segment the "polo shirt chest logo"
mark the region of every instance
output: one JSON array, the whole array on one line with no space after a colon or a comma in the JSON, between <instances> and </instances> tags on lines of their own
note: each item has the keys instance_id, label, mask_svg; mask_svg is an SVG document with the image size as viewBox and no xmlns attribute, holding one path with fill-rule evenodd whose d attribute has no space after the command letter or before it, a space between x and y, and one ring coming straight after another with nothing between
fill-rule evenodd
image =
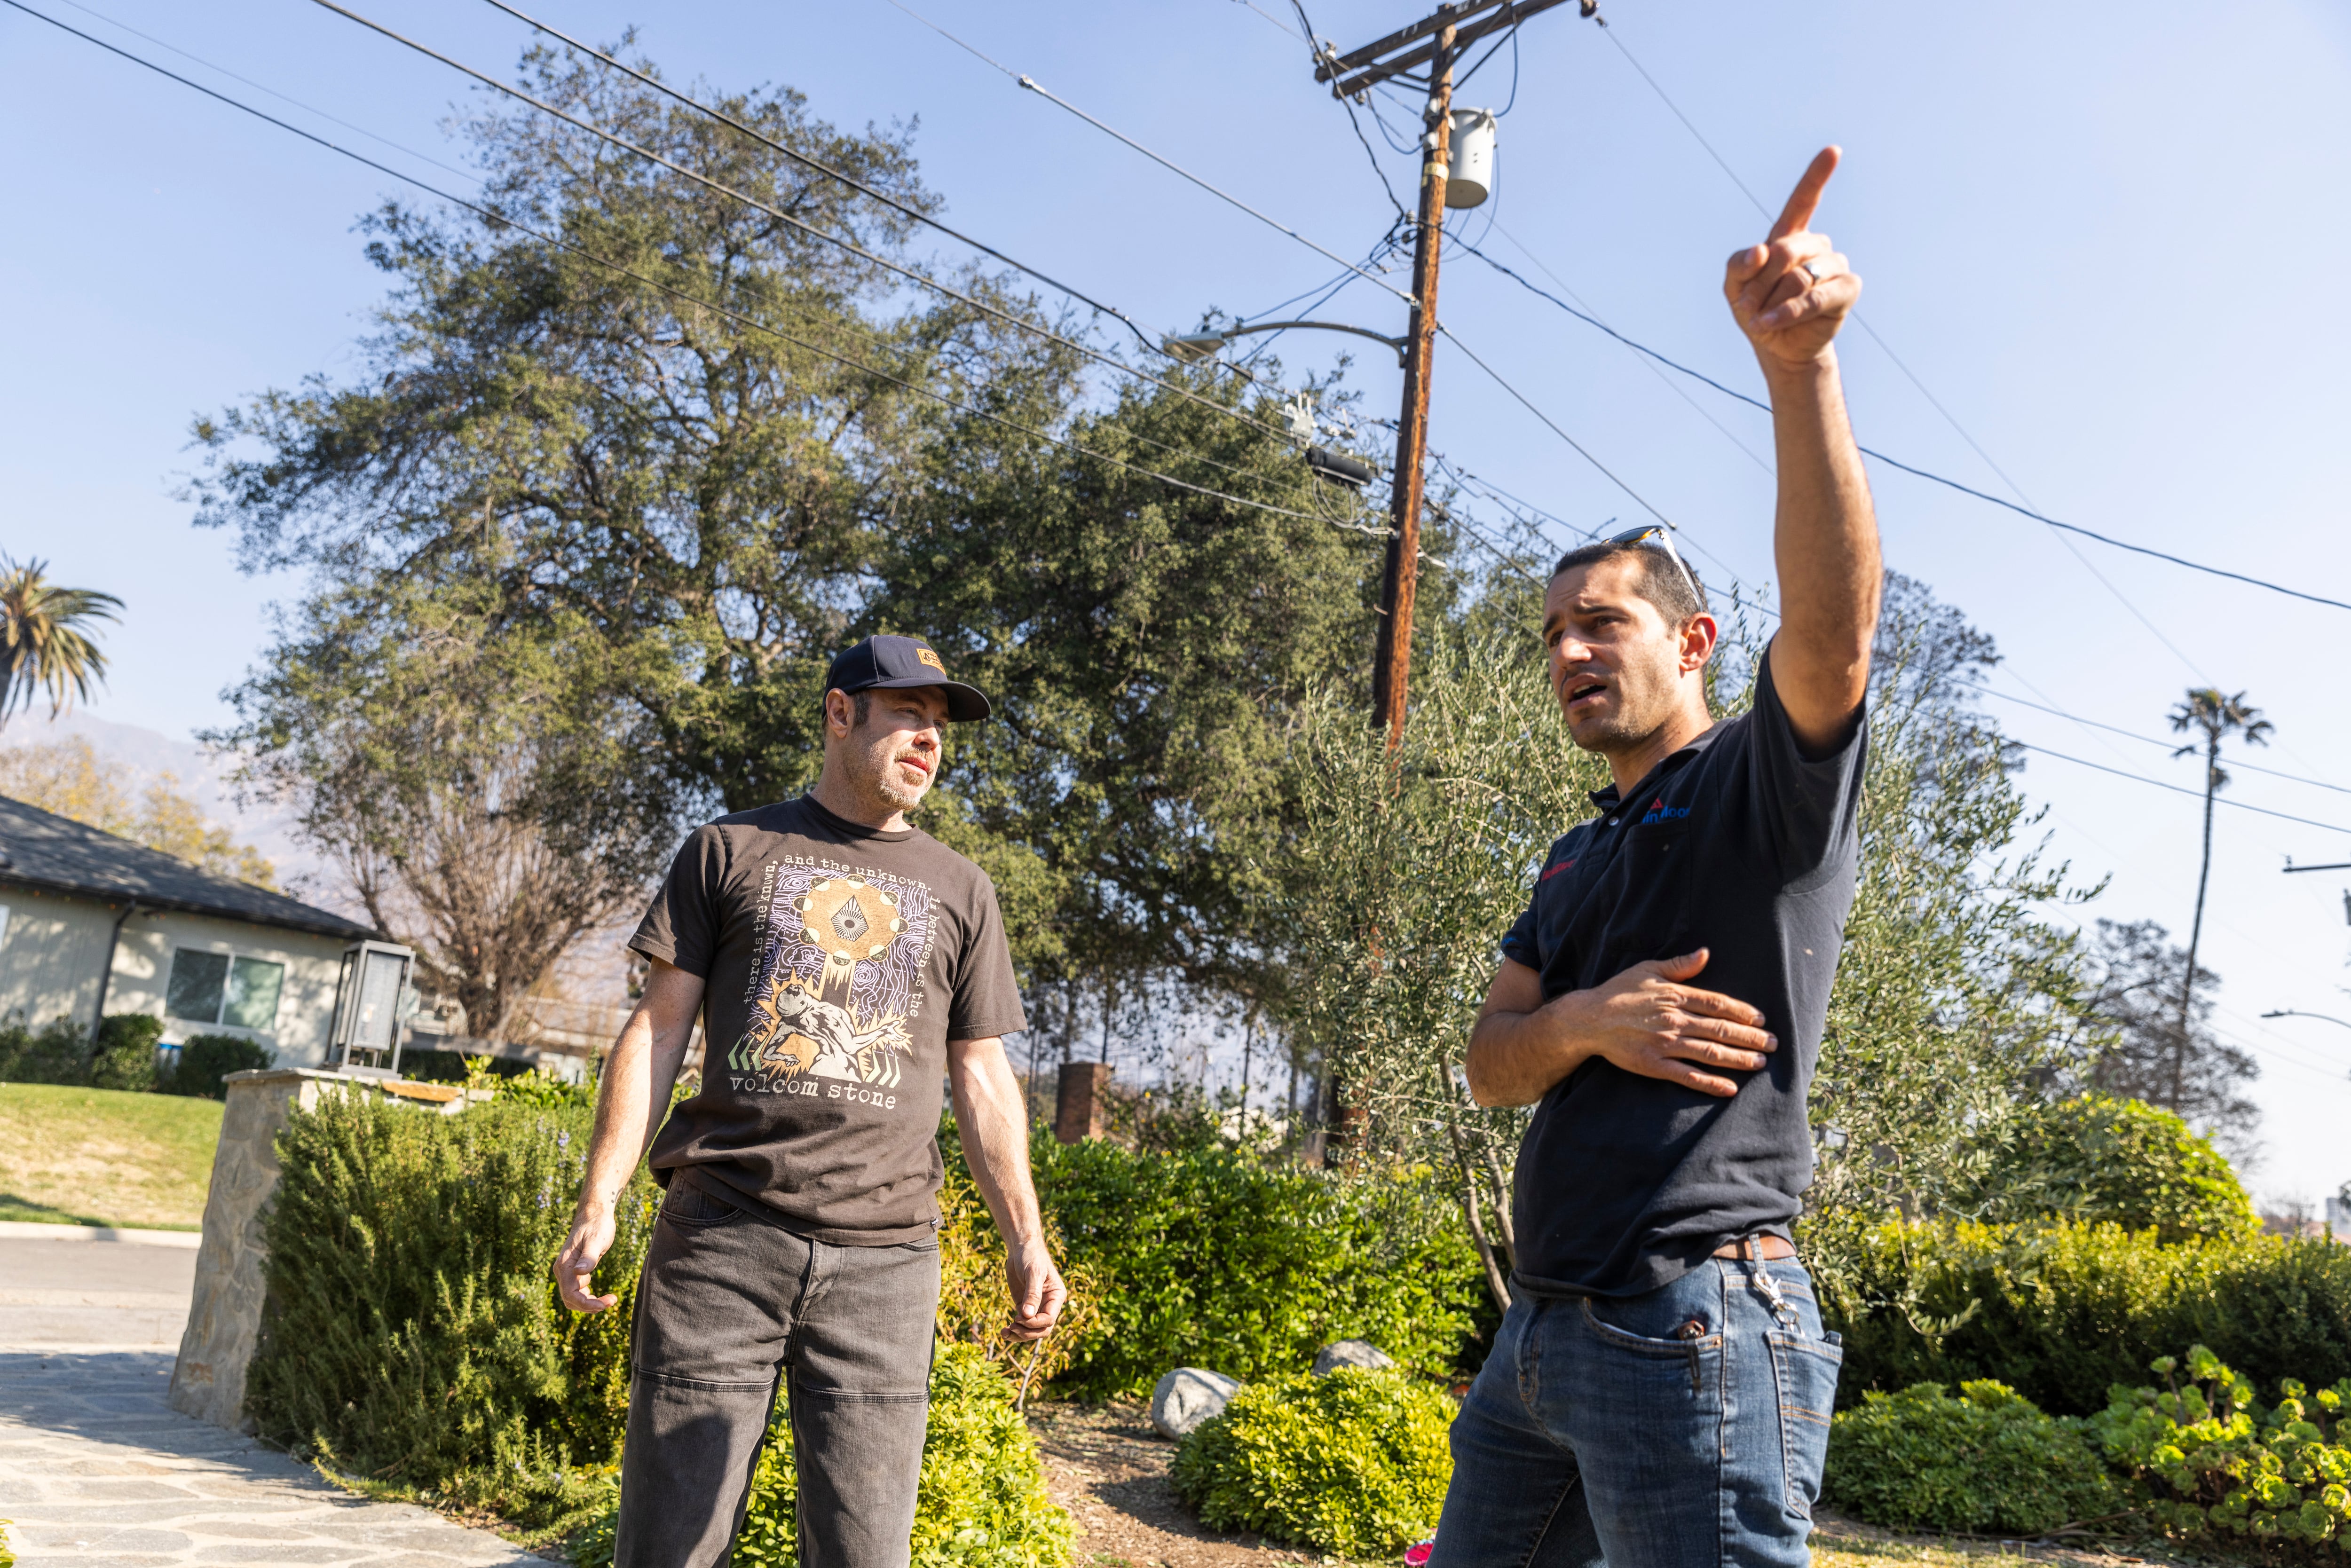
<instances>
[{"instance_id":1,"label":"polo shirt chest logo","mask_svg":"<svg viewBox=\"0 0 2351 1568\"><path fill-rule=\"evenodd\" d=\"M770 866L763 885L765 949L755 970L746 1030L726 1056L731 1086L738 1092L817 1098L892 1111L914 1049L909 1027L923 1000L923 971L934 934L935 902L925 884L862 869L788 862Z\"/></svg>"}]
</instances>

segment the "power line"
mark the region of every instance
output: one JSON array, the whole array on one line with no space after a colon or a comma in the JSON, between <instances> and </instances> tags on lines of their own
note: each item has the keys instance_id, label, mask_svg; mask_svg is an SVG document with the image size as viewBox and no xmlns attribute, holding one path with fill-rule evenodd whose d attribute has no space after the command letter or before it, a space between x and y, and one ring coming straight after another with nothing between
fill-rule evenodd
<instances>
[{"instance_id":1,"label":"power line","mask_svg":"<svg viewBox=\"0 0 2351 1568\"><path fill-rule=\"evenodd\" d=\"M1694 398L1684 385L1666 375L1654 357L1601 320L1566 282L1505 226L1496 223L1495 228L1525 256L1570 296L1580 317L1618 339L1639 363L1719 432L1766 475L1775 474L1772 465L1756 453ZM1489 265L1501 268L1499 264L1474 247L1464 246Z\"/></svg>"},{"instance_id":2,"label":"power line","mask_svg":"<svg viewBox=\"0 0 2351 1568\"><path fill-rule=\"evenodd\" d=\"M974 248L1126 325L1151 350L1160 351L1155 340L1120 308L1099 300L1018 259L943 223L925 212L845 172L810 157L717 109L712 107L528 14L505 0L485 0L489 5L667 97L765 145L803 167L827 176L897 212Z\"/></svg>"},{"instance_id":3,"label":"power line","mask_svg":"<svg viewBox=\"0 0 2351 1568\"><path fill-rule=\"evenodd\" d=\"M912 268L892 262L845 238L829 233L772 205L555 107L497 78L410 38L331 0L313 0L318 5L577 129L725 196L739 202L810 236L840 247L886 270L1035 335L1061 344L1097 362L1267 432L1281 434L1230 408L1119 361L1115 357L992 305Z\"/></svg>"},{"instance_id":4,"label":"power line","mask_svg":"<svg viewBox=\"0 0 2351 1568\"><path fill-rule=\"evenodd\" d=\"M2054 706L2031 701L1985 686L1957 682L1968 689L1981 695L2070 720L2074 723L2174 752L2178 750L2177 743L2081 716ZM2229 764L2233 768L2343 794L2351 794L2351 787L2265 768L2237 758Z\"/></svg>"},{"instance_id":5,"label":"power line","mask_svg":"<svg viewBox=\"0 0 2351 1568\"><path fill-rule=\"evenodd\" d=\"M1037 428L973 406L826 349L730 308L702 299L596 254L574 243L540 231L344 146L151 61L16 0L0 2L226 105L470 212L497 228L507 228L602 267L673 299L810 351L845 368L873 376L948 407L1113 466L1194 493L1258 510L1307 521L1331 523L1331 518L1198 486L1081 445Z\"/></svg>"},{"instance_id":6,"label":"power line","mask_svg":"<svg viewBox=\"0 0 2351 1568\"><path fill-rule=\"evenodd\" d=\"M2330 607L2351 610L2351 603L2184 558L2068 523L1896 457L1873 447L1856 444L1864 455L1911 475L2002 507L2057 529L2088 538L2109 547L2153 558L2196 571L2227 579ZM1771 413L1769 402L1730 386L1627 336L1593 315L1549 292L1466 241L1456 241L1455 247L1471 255L1570 315L1654 361L1753 408ZM2126 607L2139 612L2125 600Z\"/></svg>"},{"instance_id":7,"label":"power line","mask_svg":"<svg viewBox=\"0 0 2351 1568\"><path fill-rule=\"evenodd\" d=\"M2026 742L2011 740L2007 742L2026 750L2203 800L2205 792L2074 757ZM2222 797L2214 797L2216 804L2351 836L2351 829L2248 804Z\"/></svg>"},{"instance_id":8,"label":"power line","mask_svg":"<svg viewBox=\"0 0 2351 1568\"><path fill-rule=\"evenodd\" d=\"M1945 421L2024 505L2012 508L2058 529L2084 534L2119 548L2137 549L2142 547L2126 546L2087 530L2059 523L2040 514L2027 494L1929 389L1857 308L1851 318ZM1639 61L1604 18L1600 19L1604 34L1761 215L1769 223L1774 215ZM2212 685L2210 677L2116 585L2094 566L2070 540L2061 538L2071 555L2169 652L2199 678ZM1870 454L1906 470L2003 506L2010 503L1877 454ZM2178 558L2165 557L2178 564L2193 565ZM2318 600L2340 607L2339 601ZM2148 549L2143 553L2161 554Z\"/></svg>"},{"instance_id":9,"label":"power line","mask_svg":"<svg viewBox=\"0 0 2351 1568\"><path fill-rule=\"evenodd\" d=\"M1266 214L1129 137L1048 90L1032 78L1011 69L897 0L888 0L894 7L1017 82L1023 89L1030 90L1212 194L1409 303L1412 296L1358 267L1340 255L1322 246Z\"/></svg>"},{"instance_id":10,"label":"power line","mask_svg":"<svg viewBox=\"0 0 2351 1568\"><path fill-rule=\"evenodd\" d=\"M445 163L440 160L329 113L105 15L76 0L62 0L63 4L131 35L262 93L459 177L481 183L480 174Z\"/></svg>"}]
</instances>

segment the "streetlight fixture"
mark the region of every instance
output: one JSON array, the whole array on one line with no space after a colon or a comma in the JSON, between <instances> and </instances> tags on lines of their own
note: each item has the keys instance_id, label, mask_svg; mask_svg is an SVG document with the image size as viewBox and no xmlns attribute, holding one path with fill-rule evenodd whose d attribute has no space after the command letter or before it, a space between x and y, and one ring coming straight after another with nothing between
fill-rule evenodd
<instances>
[{"instance_id":1,"label":"streetlight fixture","mask_svg":"<svg viewBox=\"0 0 2351 1568\"><path fill-rule=\"evenodd\" d=\"M2330 1022L2351 1030L2351 1022L2331 1016L2289 1009L2266 1011L2261 1016L2265 1019L2294 1017L2315 1019Z\"/></svg>"},{"instance_id":2,"label":"streetlight fixture","mask_svg":"<svg viewBox=\"0 0 2351 1568\"><path fill-rule=\"evenodd\" d=\"M1388 336L1352 325L1308 320L1290 320L1228 328L1222 331L1162 337L1161 349L1182 363L1196 362L1218 353L1235 339L1242 336L1288 329L1313 329L1343 332L1377 340L1395 350L1400 367L1404 363L1409 339Z\"/></svg>"}]
</instances>

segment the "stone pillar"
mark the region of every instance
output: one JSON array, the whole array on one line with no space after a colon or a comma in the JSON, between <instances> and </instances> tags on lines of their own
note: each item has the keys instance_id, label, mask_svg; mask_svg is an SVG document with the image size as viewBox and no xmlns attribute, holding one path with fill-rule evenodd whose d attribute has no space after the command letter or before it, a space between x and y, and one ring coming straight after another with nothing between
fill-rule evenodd
<instances>
[{"instance_id":1,"label":"stone pillar","mask_svg":"<svg viewBox=\"0 0 2351 1568\"><path fill-rule=\"evenodd\" d=\"M1054 1133L1059 1143L1072 1144L1101 1135L1104 1093L1113 1070L1108 1062L1074 1062L1064 1064L1059 1071Z\"/></svg>"},{"instance_id":2,"label":"stone pillar","mask_svg":"<svg viewBox=\"0 0 2351 1568\"><path fill-rule=\"evenodd\" d=\"M309 1109L328 1092L383 1092L447 1113L465 1108L464 1093L453 1086L391 1082L306 1069L273 1069L230 1073L224 1078L226 1103L208 1191L188 1322L169 1387L168 1402L175 1410L222 1427L250 1430L243 1407L247 1367L256 1349L266 1296L264 1213L280 1175L274 1141L297 1108Z\"/></svg>"}]
</instances>

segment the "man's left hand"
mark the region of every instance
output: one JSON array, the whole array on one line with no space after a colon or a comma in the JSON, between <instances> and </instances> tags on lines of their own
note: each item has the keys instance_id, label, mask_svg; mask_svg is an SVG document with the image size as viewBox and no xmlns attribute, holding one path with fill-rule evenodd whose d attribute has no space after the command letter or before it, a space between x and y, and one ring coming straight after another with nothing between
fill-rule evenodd
<instances>
[{"instance_id":1,"label":"man's left hand","mask_svg":"<svg viewBox=\"0 0 2351 1568\"><path fill-rule=\"evenodd\" d=\"M1067 1300L1067 1287L1048 1249L1040 1240L1008 1249L1007 1273L1013 1306L1008 1326L1009 1336L1018 1342L1040 1341L1054 1326Z\"/></svg>"},{"instance_id":2,"label":"man's left hand","mask_svg":"<svg viewBox=\"0 0 2351 1568\"><path fill-rule=\"evenodd\" d=\"M1834 145L1820 152L1800 181L1765 242L1732 255L1726 267L1725 293L1737 321L1749 337L1767 373L1776 368L1797 370L1820 362L1829 353L1831 342L1857 301L1862 284L1827 236L1809 228L1824 189L1842 157Z\"/></svg>"}]
</instances>

